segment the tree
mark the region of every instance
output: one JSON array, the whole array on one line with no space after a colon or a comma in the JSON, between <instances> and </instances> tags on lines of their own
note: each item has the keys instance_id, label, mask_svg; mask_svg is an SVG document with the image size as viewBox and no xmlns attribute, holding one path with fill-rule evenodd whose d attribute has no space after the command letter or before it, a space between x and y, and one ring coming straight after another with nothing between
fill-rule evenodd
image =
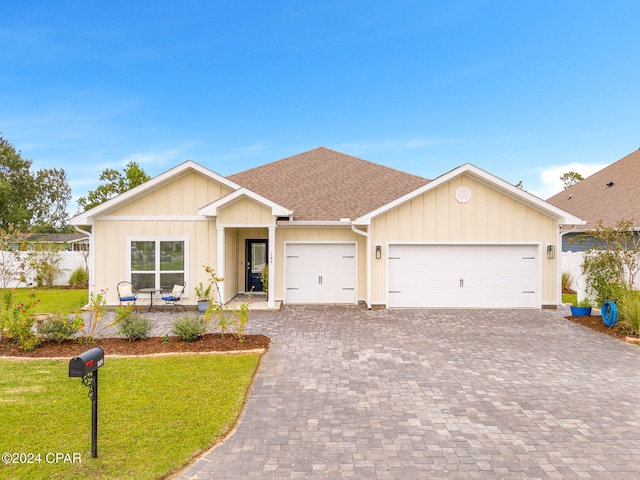
<instances>
[{"instance_id":1,"label":"tree","mask_svg":"<svg viewBox=\"0 0 640 480\"><path fill-rule=\"evenodd\" d=\"M123 174L113 169L105 169L100 175L99 180L104 183L100 185L94 190L89 192L86 197L81 197L78 201L78 205L84 211L91 209L128 190L148 181L150 177L137 163L132 161L123 169Z\"/></svg>"},{"instance_id":2,"label":"tree","mask_svg":"<svg viewBox=\"0 0 640 480\"><path fill-rule=\"evenodd\" d=\"M0 136L0 228L5 230L12 226L26 232L31 222L32 214L32 206L36 193L36 186L34 178L30 173L31 161L23 159L19 151L4 138Z\"/></svg>"},{"instance_id":3,"label":"tree","mask_svg":"<svg viewBox=\"0 0 640 480\"><path fill-rule=\"evenodd\" d=\"M583 176L578 173L571 171L570 172L564 173L560 178L560 180L562 180L564 184L564 189L566 189L570 187L571 186L576 184L584 179Z\"/></svg>"},{"instance_id":4,"label":"tree","mask_svg":"<svg viewBox=\"0 0 640 480\"><path fill-rule=\"evenodd\" d=\"M63 169L52 168L40 170L36 173L35 181L41 193L36 197L34 204L32 223L32 231L42 233L60 232L65 229L67 216L67 206L72 197L71 190L67 180L66 173Z\"/></svg>"},{"instance_id":5,"label":"tree","mask_svg":"<svg viewBox=\"0 0 640 480\"><path fill-rule=\"evenodd\" d=\"M68 202L71 198L71 191L67 181L66 174L63 169L42 169L33 174L31 170L32 161L22 158L21 153L11 144L0 135L0 228L6 230L11 226L22 232L35 231L42 233L60 232L65 230L67 213L66 212Z\"/></svg>"}]
</instances>

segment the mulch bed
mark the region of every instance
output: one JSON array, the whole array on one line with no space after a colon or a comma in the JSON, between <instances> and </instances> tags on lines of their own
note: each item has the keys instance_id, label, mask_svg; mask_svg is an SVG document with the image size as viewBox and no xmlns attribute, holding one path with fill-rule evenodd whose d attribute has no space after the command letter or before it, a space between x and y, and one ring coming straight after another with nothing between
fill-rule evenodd
<instances>
[{"instance_id":1,"label":"mulch bed","mask_svg":"<svg viewBox=\"0 0 640 480\"><path fill-rule=\"evenodd\" d=\"M572 316L564 317L569 320L601 333L611 336L624 341L629 334L620 322L612 327L605 326L601 316L593 315L587 316Z\"/></svg>"},{"instance_id":2,"label":"mulch bed","mask_svg":"<svg viewBox=\"0 0 640 480\"><path fill-rule=\"evenodd\" d=\"M105 356L114 355L141 355L171 353L227 352L260 349L268 349L270 342L270 338L263 335L245 335L244 341L240 341L233 335L225 334L223 338L220 334L208 334L195 342L185 342L174 336L170 336L167 341L162 337L153 337L140 341L132 341L122 338L99 338L92 344L79 343L78 340L67 340L59 344L52 341L45 341L37 348L30 352L24 352L19 349L16 344L4 337L0 342L0 356L29 357L41 358L46 357L66 357L70 359L91 348L98 346L104 350Z\"/></svg>"}]
</instances>

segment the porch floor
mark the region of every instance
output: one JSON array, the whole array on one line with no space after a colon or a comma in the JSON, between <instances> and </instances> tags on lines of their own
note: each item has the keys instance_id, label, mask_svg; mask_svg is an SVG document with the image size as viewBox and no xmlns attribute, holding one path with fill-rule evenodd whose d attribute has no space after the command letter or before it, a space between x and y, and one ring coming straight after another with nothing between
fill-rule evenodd
<instances>
[{"instance_id":1,"label":"porch floor","mask_svg":"<svg viewBox=\"0 0 640 480\"><path fill-rule=\"evenodd\" d=\"M280 301L275 301L275 308L269 308L265 293L254 293L250 295L241 293L225 304L225 309L234 310L239 309L242 303L247 302L249 303L249 309L252 311L279 311L283 302Z\"/></svg>"}]
</instances>

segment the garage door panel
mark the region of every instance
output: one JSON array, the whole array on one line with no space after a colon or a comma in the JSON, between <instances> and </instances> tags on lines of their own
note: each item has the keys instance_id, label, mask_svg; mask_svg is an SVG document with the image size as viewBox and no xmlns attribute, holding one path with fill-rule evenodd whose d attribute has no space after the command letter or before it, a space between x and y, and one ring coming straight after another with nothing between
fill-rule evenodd
<instances>
[{"instance_id":1,"label":"garage door panel","mask_svg":"<svg viewBox=\"0 0 640 480\"><path fill-rule=\"evenodd\" d=\"M287 244L286 248L285 303L357 303L355 244L331 244L314 243L312 244Z\"/></svg>"},{"instance_id":2,"label":"garage door panel","mask_svg":"<svg viewBox=\"0 0 640 480\"><path fill-rule=\"evenodd\" d=\"M538 247L534 245L390 245L388 265L388 303L390 307L535 307L540 286L538 271Z\"/></svg>"}]
</instances>

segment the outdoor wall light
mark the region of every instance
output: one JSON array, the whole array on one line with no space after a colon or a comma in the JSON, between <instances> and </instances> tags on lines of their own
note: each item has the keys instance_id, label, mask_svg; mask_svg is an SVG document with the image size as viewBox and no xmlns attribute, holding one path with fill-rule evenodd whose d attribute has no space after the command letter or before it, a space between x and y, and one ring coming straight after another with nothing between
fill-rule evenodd
<instances>
[{"instance_id":1,"label":"outdoor wall light","mask_svg":"<svg viewBox=\"0 0 640 480\"><path fill-rule=\"evenodd\" d=\"M550 259L555 259L555 246L553 245L547 245L547 258Z\"/></svg>"},{"instance_id":2,"label":"outdoor wall light","mask_svg":"<svg viewBox=\"0 0 640 480\"><path fill-rule=\"evenodd\" d=\"M381 250L381 245L376 245L375 249L375 253L376 259L381 259L382 255Z\"/></svg>"}]
</instances>

